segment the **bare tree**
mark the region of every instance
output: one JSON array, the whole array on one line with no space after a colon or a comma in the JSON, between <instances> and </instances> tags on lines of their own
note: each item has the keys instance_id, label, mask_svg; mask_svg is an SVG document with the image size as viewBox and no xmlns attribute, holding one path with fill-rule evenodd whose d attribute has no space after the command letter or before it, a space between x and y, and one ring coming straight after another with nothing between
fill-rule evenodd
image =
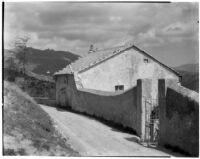
<instances>
[{"instance_id":1,"label":"bare tree","mask_svg":"<svg viewBox=\"0 0 200 159\"><path fill-rule=\"evenodd\" d=\"M16 38L15 42L14 40L14 44L16 55L16 56L18 59L20 64L22 64L22 71L24 75L26 71L26 62L27 64L26 54L28 50L27 48L27 44L30 39L30 37L28 36L25 36L21 37Z\"/></svg>"}]
</instances>

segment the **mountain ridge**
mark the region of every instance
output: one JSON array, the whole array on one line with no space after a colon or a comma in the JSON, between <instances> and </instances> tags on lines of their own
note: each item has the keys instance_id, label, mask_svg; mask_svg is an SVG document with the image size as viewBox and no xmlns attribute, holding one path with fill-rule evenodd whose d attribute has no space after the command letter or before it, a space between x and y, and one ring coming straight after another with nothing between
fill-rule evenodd
<instances>
[{"instance_id":1,"label":"mountain ridge","mask_svg":"<svg viewBox=\"0 0 200 159\"><path fill-rule=\"evenodd\" d=\"M199 72L199 64L197 63L195 64L184 64L176 67L172 67L176 70L179 71L195 72Z\"/></svg>"},{"instance_id":2,"label":"mountain ridge","mask_svg":"<svg viewBox=\"0 0 200 159\"><path fill-rule=\"evenodd\" d=\"M182 85L187 88L188 88L197 92L199 92L199 64L183 64L185 65L181 65L177 67L174 67L174 69L182 75Z\"/></svg>"}]
</instances>

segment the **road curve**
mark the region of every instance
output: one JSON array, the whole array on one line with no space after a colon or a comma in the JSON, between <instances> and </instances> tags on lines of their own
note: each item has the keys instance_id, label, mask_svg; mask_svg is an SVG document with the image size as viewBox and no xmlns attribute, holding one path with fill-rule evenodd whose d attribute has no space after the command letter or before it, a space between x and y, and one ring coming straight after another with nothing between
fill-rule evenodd
<instances>
[{"instance_id":1,"label":"road curve","mask_svg":"<svg viewBox=\"0 0 200 159\"><path fill-rule=\"evenodd\" d=\"M55 123L55 125L57 128L68 141L73 149L77 151L83 156L173 156L172 154L151 148L147 148L143 146L136 142L137 136L130 134L122 132L106 125L95 119L82 115L74 113L64 110L55 108L50 106L40 105L51 117Z\"/></svg>"}]
</instances>

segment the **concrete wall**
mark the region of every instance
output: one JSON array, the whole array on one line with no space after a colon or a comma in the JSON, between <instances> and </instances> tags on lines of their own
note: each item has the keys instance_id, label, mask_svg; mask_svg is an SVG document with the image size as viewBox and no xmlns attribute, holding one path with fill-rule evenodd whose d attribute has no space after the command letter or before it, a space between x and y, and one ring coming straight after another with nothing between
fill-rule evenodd
<instances>
[{"instance_id":1,"label":"concrete wall","mask_svg":"<svg viewBox=\"0 0 200 159\"><path fill-rule=\"evenodd\" d=\"M65 89L71 86L69 85L67 75L64 75L56 77L56 101L57 105L65 106L69 105L67 99L66 101L67 95L67 89Z\"/></svg>"},{"instance_id":2,"label":"concrete wall","mask_svg":"<svg viewBox=\"0 0 200 159\"><path fill-rule=\"evenodd\" d=\"M136 95L137 91L135 87L125 92L121 93L97 91L93 90L85 89L77 89L74 80L73 76L67 76L69 84L63 87L66 91L67 92L65 97L68 102L65 104L72 107L72 109L81 112L85 112L91 115L93 115L118 123L122 124L124 126L130 127L134 129L135 131L136 127L136 113L137 109L136 105L137 99ZM62 87L61 89L60 87L61 91L62 93ZM67 105L62 105L62 106L66 106ZM61 102L59 103L63 103L65 102Z\"/></svg>"},{"instance_id":3,"label":"concrete wall","mask_svg":"<svg viewBox=\"0 0 200 159\"><path fill-rule=\"evenodd\" d=\"M107 60L85 71L78 73L78 78L74 77L79 80L79 82L83 88L100 90L105 91L115 91L115 85L124 85L125 90L129 89L132 87L136 86L137 82L137 79L143 79L147 78L151 79L155 79L155 81L160 78L174 79L179 80L179 79L180 78L170 71L154 61L148 58L149 61L150 62L146 63L144 61L145 56L137 51L133 49L130 49ZM156 82L156 86L157 88L157 84Z\"/></svg>"},{"instance_id":4,"label":"concrete wall","mask_svg":"<svg viewBox=\"0 0 200 159\"><path fill-rule=\"evenodd\" d=\"M56 97L57 97L56 101L58 105L65 107L70 107L74 110L81 112L85 112L88 114L103 118L133 129L137 132L139 136L142 136L144 132L143 128L145 123L144 121L140 122L141 118L140 116L143 115L144 117L144 112L142 104L144 108L144 103L142 100L142 96L151 96L152 84L152 80L137 80L138 85L124 92L110 92L100 91L88 89L77 89L75 84L73 75L64 75L58 77L56 81ZM63 83L65 79L67 82Z\"/></svg>"},{"instance_id":5,"label":"concrete wall","mask_svg":"<svg viewBox=\"0 0 200 159\"><path fill-rule=\"evenodd\" d=\"M199 152L199 98L198 100L199 95L195 92L176 84L176 82L171 80L165 81L167 80L159 80L159 95L160 117L160 129L159 144L172 147L177 148L186 152L193 156L198 156Z\"/></svg>"}]
</instances>

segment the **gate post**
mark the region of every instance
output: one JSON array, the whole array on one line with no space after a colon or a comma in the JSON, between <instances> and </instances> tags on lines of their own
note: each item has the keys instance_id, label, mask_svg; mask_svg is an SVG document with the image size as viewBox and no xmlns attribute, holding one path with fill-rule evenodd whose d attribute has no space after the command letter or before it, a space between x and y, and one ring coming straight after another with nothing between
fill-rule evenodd
<instances>
[{"instance_id":1,"label":"gate post","mask_svg":"<svg viewBox=\"0 0 200 159\"><path fill-rule=\"evenodd\" d=\"M152 80L150 79L138 79L137 82L137 132L141 139L141 141L144 141L145 137L145 117L146 113L145 109L146 111L145 104L145 97L146 97L150 98L152 95Z\"/></svg>"},{"instance_id":2,"label":"gate post","mask_svg":"<svg viewBox=\"0 0 200 159\"><path fill-rule=\"evenodd\" d=\"M161 145L162 145L162 143L164 139L163 137L165 136L164 134L166 133L165 126L165 121L166 105L165 97L166 89L166 83L165 79L159 79L158 82L158 104L160 109L159 114L159 139L158 144Z\"/></svg>"},{"instance_id":3,"label":"gate post","mask_svg":"<svg viewBox=\"0 0 200 159\"><path fill-rule=\"evenodd\" d=\"M145 131L145 106L143 103L142 92L142 81L143 80L139 79L137 81L137 132L143 142L144 139Z\"/></svg>"},{"instance_id":4,"label":"gate post","mask_svg":"<svg viewBox=\"0 0 200 159\"><path fill-rule=\"evenodd\" d=\"M177 85L177 80L171 79L159 79L158 82L158 103L160 111L159 112L159 138L158 143L159 145L163 145L167 139L165 138L165 134L167 133L165 121L166 115L166 101L167 87L170 85Z\"/></svg>"}]
</instances>

